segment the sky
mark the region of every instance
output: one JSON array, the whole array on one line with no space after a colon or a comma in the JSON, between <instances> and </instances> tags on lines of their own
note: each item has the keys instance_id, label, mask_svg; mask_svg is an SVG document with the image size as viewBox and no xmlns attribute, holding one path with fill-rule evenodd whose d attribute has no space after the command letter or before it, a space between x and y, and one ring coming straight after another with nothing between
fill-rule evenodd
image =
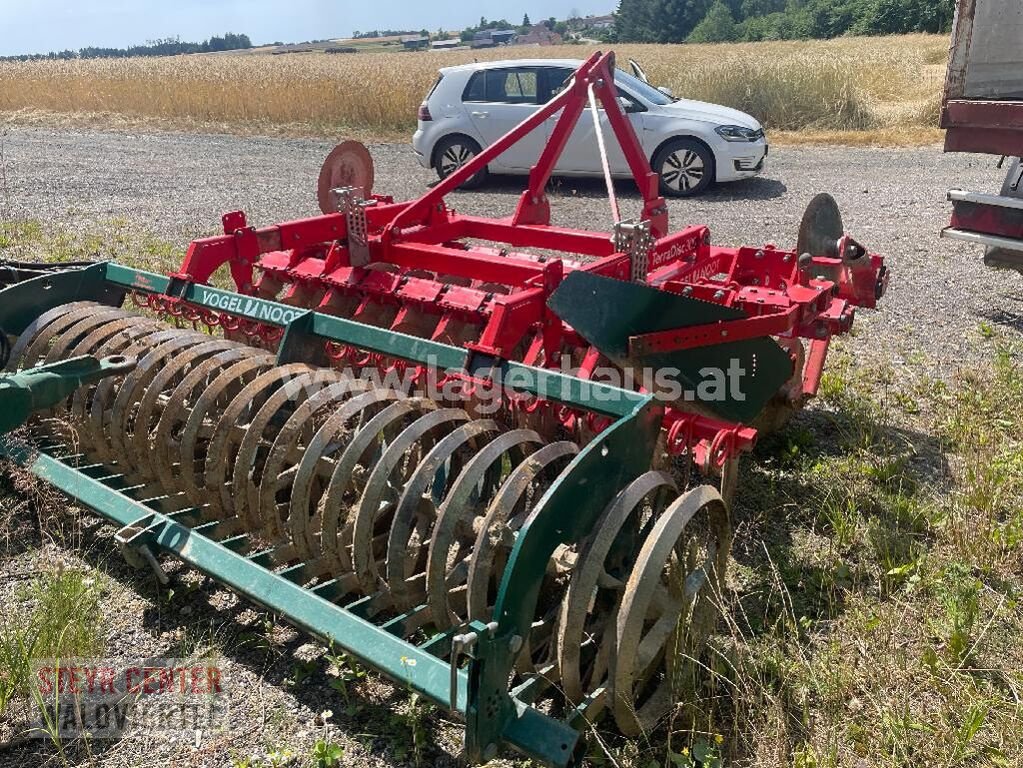
<instances>
[{"instance_id":1,"label":"sky","mask_svg":"<svg viewBox=\"0 0 1023 768\"><path fill-rule=\"evenodd\" d=\"M460 29L477 23L481 15L491 19L505 18L518 25L526 12L534 21L552 16L565 19L574 10L583 15L610 13L618 5L616 0L478 0L474 3L413 0L277 0L37 0L0 0L0 55L39 53L90 46L123 47L153 39L179 36L183 41L198 41L227 32L247 33L255 44L277 41L292 42L350 36L354 30L390 29Z\"/></svg>"}]
</instances>

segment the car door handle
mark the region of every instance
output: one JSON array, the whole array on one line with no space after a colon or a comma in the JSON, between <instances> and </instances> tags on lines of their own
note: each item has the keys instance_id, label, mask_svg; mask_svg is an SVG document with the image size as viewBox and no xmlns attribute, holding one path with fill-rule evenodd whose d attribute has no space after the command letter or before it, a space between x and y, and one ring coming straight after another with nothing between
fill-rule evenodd
<instances>
[{"instance_id":1,"label":"car door handle","mask_svg":"<svg viewBox=\"0 0 1023 768\"><path fill-rule=\"evenodd\" d=\"M472 117L481 118L485 118L489 116L489 112L483 111L474 111L470 113Z\"/></svg>"}]
</instances>

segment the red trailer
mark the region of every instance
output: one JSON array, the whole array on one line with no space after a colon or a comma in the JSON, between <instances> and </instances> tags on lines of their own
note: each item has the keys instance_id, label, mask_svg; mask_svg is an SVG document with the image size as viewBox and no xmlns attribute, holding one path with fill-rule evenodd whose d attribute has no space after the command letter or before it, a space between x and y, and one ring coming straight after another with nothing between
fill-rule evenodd
<instances>
[{"instance_id":1,"label":"red trailer","mask_svg":"<svg viewBox=\"0 0 1023 768\"><path fill-rule=\"evenodd\" d=\"M942 236L986 246L986 264L1023 271L1023 168L1019 159L1023 152L1023 4L1018 0L959 0L954 26L942 113L942 127L947 129L944 151L980 153L1003 156L998 168L1009 168L999 195L954 189L947 194L954 207L951 226L942 231Z\"/></svg>"}]
</instances>

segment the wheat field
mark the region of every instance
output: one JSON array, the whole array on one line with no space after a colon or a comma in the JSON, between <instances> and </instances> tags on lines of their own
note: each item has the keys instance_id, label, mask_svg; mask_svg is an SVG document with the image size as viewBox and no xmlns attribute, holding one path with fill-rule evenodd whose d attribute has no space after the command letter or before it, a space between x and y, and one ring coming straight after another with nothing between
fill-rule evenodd
<instances>
[{"instance_id":1,"label":"wheat field","mask_svg":"<svg viewBox=\"0 0 1023 768\"><path fill-rule=\"evenodd\" d=\"M595 48L578 45L451 52L397 52L336 55L317 53L285 55L199 55L158 58L20 62L0 62L0 112L10 119L46 121L72 115L76 120L115 124L152 123L166 127L248 132L391 138L414 130L416 109L441 67L473 61L517 57L583 58ZM942 36L913 35L900 37L709 45L615 45L620 63L631 57L642 62L653 83L670 87L677 95L733 106L753 114L775 133L792 134L806 141L831 140L855 143L920 143L937 139L937 112L949 42Z\"/></svg>"}]
</instances>

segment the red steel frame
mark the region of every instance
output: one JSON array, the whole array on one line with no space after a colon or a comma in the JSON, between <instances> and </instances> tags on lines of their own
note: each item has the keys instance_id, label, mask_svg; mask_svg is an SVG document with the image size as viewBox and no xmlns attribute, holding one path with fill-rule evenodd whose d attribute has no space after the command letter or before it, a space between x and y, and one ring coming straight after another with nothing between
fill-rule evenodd
<instances>
[{"instance_id":1,"label":"red steel frame","mask_svg":"<svg viewBox=\"0 0 1023 768\"><path fill-rule=\"evenodd\" d=\"M581 270L624 280L634 279L631 255L616 251L611 234L553 227L546 187L573 129L586 107L592 87L622 148L642 198L642 220L648 221L654 241L648 256L646 282L661 289L741 309L749 319L727 323L729 340L774 335L799 360L798 339L810 340L796 398L815 395L831 337L851 328L855 305L873 307L884 290L887 278L880 256L864 254L856 263L814 255L810 258L772 246L729 248L711 246L709 228L695 225L669 235L667 206L659 193L659 182L616 96L613 54L594 54L579 69L562 93L417 200L401 203L376 195L366 210L369 264L352 264L345 214L333 213L259 229L249 226L241 211L223 216L224 235L193 241L175 280L204 283L226 265L238 291L465 346L482 355L545 366L557 366L563 354L572 355L581 376L589 377L602 357L547 307L547 300L568 271ZM462 215L447 206L445 197L559 110L559 118L511 217L493 219ZM719 461L754 444L755 430L670 408L665 419L668 448L677 453L690 449ZM633 349L646 351L684 348L716 343L722 335L715 325L632 338ZM364 364L356 350L334 351L333 357ZM547 256L515 249L536 249L558 254ZM249 334L269 337L257 326ZM482 240L501 247L465 243Z\"/></svg>"}]
</instances>

